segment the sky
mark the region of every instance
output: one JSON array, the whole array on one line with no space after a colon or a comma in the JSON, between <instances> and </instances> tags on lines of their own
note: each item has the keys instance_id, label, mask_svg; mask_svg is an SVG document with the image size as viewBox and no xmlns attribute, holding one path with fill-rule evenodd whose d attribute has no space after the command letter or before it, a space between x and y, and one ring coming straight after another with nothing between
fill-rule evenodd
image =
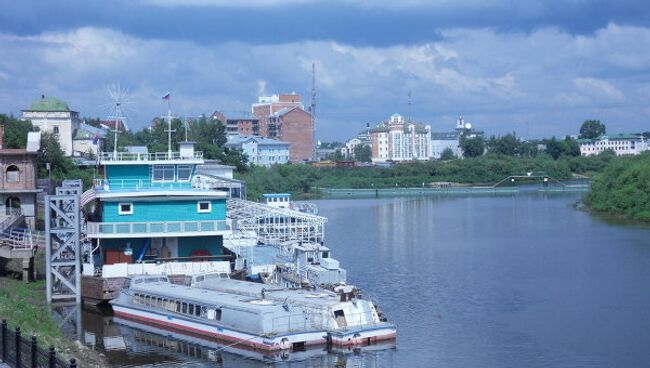
<instances>
[{"instance_id":1,"label":"sky","mask_svg":"<svg viewBox=\"0 0 650 368\"><path fill-rule=\"evenodd\" d=\"M307 106L310 98L312 61L316 65L317 139L326 141L350 139L368 124L375 125L396 112L432 126L433 131L451 131L459 115L490 136L514 132L525 139L576 134L583 120L600 119L612 133L650 131L650 8L645 1L577 0L551 1L499 0L358 0L309 1L305 0L120 0L104 1L70 0L30 1L0 0L0 113L18 114L43 94L63 99L82 116L105 118L110 112L109 88L116 85L127 92L126 110L131 128L144 128L152 118L166 113L166 105L160 96L170 91L173 114L189 118L219 110L231 115L247 112L260 95L289 92L301 94Z\"/></svg>"}]
</instances>

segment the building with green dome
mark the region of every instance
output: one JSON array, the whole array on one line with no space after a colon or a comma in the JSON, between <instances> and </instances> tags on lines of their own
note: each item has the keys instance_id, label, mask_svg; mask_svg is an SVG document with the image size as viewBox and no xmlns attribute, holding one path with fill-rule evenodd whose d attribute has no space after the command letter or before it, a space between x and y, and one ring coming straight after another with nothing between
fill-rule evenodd
<instances>
[{"instance_id":1,"label":"building with green dome","mask_svg":"<svg viewBox=\"0 0 650 368\"><path fill-rule=\"evenodd\" d=\"M101 149L101 144L105 135L103 131L98 133L97 129L82 123L79 117L79 113L70 109L67 103L57 98L42 95L41 98L33 102L29 108L22 110L22 120L29 121L42 132L49 132L57 136L60 146L67 156L82 156L89 153L97 154Z\"/></svg>"}]
</instances>

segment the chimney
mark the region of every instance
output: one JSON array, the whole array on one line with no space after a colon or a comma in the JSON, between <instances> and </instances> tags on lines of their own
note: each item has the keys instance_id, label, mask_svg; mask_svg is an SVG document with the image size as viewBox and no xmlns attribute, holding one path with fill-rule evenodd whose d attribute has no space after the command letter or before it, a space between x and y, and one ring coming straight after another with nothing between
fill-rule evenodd
<instances>
[{"instance_id":1,"label":"chimney","mask_svg":"<svg viewBox=\"0 0 650 368\"><path fill-rule=\"evenodd\" d=\"M3 149L4 147L4 137L5 133L4 128L4 124L0 124L0 149Z\"/></svg>"}]
</instances>

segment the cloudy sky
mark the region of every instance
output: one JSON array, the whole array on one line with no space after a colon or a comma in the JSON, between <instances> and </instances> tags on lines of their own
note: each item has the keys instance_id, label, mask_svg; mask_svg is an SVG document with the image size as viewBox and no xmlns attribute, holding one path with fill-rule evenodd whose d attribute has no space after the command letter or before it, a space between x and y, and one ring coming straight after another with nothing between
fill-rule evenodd
<instances>
[{"instance_id":1,"label":"cloudy sky","mask_svg":"<svg viewBox=\"0 0 650 368\"><path fill-rule=\"evenodd\" d=\"M106 116L109 86L119 84L129 92L128 113L131 127L139 128L166 109L159 97L170 90L174 112L183 117L220 110L235 112L248 111L258 95L295 91L308 101L311 84L311 62L317 63L317 137L322 140L343 140L361 130L367 122L376 123L396 112L408 114L408 91L412 91L413 119L431 124L435 132L452 129L459 114L490 135L514 131L525 137L574 134L585 119L601 119L611 132L650 131L650 8L645 1L577 0L556 1L492 0L359 0L238 0L30 1L0 0L0 112L17 114L42 94L59 97L84 116Z\"/></svg>"}]
</instances>

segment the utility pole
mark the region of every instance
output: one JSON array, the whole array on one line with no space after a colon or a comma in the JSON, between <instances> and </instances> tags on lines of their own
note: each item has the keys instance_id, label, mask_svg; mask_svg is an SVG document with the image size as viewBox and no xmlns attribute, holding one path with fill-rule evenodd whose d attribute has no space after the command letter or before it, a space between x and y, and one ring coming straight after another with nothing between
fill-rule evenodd
<instances>
[{"instance_id":1,"label":"utility pole","mask_svg":"<svg viewBox=\"0 0 650 368\"><path fill-rule=\"evenodd\" d=\"M408 93L408 118L409 124L412 120L412 116L411 99L411 90L409 90Z\"/></svg>"}]
</instances>

